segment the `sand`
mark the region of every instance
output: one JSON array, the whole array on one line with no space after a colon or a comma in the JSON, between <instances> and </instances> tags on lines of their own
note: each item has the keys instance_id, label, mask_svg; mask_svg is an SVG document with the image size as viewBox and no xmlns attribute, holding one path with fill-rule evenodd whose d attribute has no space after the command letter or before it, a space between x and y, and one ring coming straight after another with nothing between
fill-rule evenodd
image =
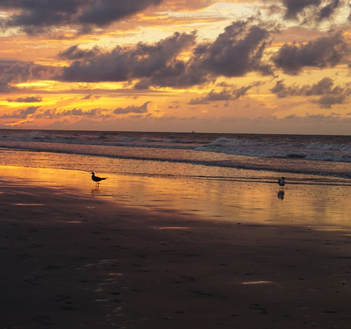
<instances>
[{"instance_id":1,"label":"sand","mask_svg":"<svg viewBox=\"0 0 351 329\"><path fill-rule=\"evenodd\" d=\"M351 235L346 231L319 231L309 227L242 224L239 217L233 223L215 222L171 212L157 213L122 207L115 203L80 195L69 189L40 187L6 181L0 183L0 252L1 261L0 282L0 329L19 329L58 328L63 329L146 328L159 329L234 328L250 329L329 328L351 328L351 316L349 303L351 295Z\"/></svg>"}]
</instances>

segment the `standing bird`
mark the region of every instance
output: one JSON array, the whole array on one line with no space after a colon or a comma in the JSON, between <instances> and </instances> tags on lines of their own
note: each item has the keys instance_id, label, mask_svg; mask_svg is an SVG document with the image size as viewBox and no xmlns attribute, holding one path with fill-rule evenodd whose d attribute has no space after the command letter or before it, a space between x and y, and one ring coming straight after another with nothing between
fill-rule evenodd
<instances>
[{"instance_id":1,"label":"standing bird","mask_svg":"<svg viewBox=\"0 0 351 329\"><path fill-rule=\"evenodd\" d=\"M95 174L93 171L92 174L91 179L95 182L99 184L100 181L107 179L106 177L101 177L95 176Z\"/></svg>"},{"instance_id":2,"label":"standing bird","mask_svg":"<svg viewBox=\"0 0 351 329\"><path fill-rule=\"evenodd\" d=\"M279 186L284 186L285 184L285 177L280 177L282 178L279 178L278 182Z\"/></svg>"}]
</instances>

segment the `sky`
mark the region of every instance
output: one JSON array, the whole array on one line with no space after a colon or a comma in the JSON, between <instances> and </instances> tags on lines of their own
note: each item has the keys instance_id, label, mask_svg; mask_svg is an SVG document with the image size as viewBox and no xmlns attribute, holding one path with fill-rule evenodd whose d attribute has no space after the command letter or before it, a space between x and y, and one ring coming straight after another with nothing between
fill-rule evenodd
<instances>
[{"instance_id":1,"label":"sky","mask_svg":"<svg viewBox=\"0 0 351 329\"><path fill-rule=\"evenodd\" d=\"M155 131L253 133L325 134L351 135L351 0L93 0L0 0L0 128L105 130L114 131Z\"/></svg>"}]
</instances>

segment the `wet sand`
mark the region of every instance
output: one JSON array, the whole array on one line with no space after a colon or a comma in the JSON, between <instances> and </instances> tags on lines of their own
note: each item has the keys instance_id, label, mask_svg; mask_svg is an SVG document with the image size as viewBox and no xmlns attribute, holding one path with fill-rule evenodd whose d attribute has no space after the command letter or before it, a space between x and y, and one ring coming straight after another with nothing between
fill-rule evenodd
<instances>
[{"instance_id":1,"label":"wet sand","mask_svg":"<svg viewBox=\"0 0 351 329\"><path fill-rule=\"evenodd\" d=\"M349 303L351 295L351 235L346 231L318 231L307 227L251 224L241 223L239 218L232 222L214 222L172 212L155 213L119 206L115 203L80 195L69 189L40 187L6 181L0 183L0 253L1 260L0 283L0 329L14 329L63 328L67 329L144 328L160 329L231 328L255 329L330 328L351 328L351 316Z\"/></svg>"}]
</instances>

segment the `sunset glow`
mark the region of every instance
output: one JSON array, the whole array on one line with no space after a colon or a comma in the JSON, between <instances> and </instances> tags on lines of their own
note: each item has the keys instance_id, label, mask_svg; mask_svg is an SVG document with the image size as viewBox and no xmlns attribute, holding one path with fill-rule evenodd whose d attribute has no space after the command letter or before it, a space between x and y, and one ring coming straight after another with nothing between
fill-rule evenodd
<instances>
[{"instance_id":1,"label":"sunset glow","mask_svg":"<svg viewBox=\"0 0 351 329\"><path fill-rule=\"evenodd\" d=\"M350 53L351 37L350 4L348 0L321 0L317 1L271 0L264 1L244 0L189 0L147 0L131 1L129 6L119 0L47 2L39 6L36 0L14 0L0 3L1 38L0 61L0 127L59 129L170 131L238 132L259 133L349 134L351 130L351 58Z\"/></svg>"}]
</instances>

